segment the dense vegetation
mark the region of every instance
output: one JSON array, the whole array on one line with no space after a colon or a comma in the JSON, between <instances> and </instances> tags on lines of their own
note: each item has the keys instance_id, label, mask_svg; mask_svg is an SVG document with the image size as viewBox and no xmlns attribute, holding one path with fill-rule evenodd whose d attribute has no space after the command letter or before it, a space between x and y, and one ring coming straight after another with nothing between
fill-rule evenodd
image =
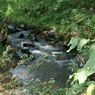
<instances>
[{"instance_id":1,"label":"dense vegetation","mask_svg":"<svg viewBox=\"0 0 95 95\"><path fill-rule=\"evenodd\" d=\"M94 60L95 52L95 38L94 40L95 32L95 0L0 0L0 19L4 21L5 20L13 22L22 22L26 23L30 25L35 25L40 27L43 28L45 27L54 29L58 34L59 39L66 45L69 44L70 48L67 52L69 52L73 49L77 47L77 50L81 53L78 57L80 61L81 59L85 64L86 65L82 64L82 68L77 70L73 75L72 78L74 75L73 83L74 83L72 87L67 89L66 93L64 94L63 95L79 95L84 92L88 94L86 95L93 95L95 94L95 81L94 83L95 77L94 79L95 67L95 58ZM93 79L89 78L93 73ZM60 90L57 89L57 93L61 93ZM54 91L51 92L55 94L51 94L52 95L59 95L54 93ZM68 44L68 43L70 40L70 43ZM46 94L42 94L40 95L44 95ZM40 90L39 93L41 93ZM78 83L75 82L77 81ZM94 93L94 94L90 94L93 93ZM60 95L61 95L63 94L59 94Z\"/></svg>"}]
</instances>

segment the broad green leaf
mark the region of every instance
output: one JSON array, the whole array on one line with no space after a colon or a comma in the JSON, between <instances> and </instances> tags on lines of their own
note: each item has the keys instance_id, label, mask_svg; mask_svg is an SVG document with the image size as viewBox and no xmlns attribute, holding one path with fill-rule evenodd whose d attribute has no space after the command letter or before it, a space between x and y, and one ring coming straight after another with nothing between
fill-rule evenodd
<instances>
[{"instance_id":1,"label":"broad green leaf","mask_svg":"<svg viewBox=\"0 0 95 95\"><path fill-rule=\"evenodd\" d=\"M87 54L89 58L87 62L86 63L83 68L79 69L78 69L77 73L75 73L71 76L73 77L74 76L73 82L77 81L78 79L79 83L80 84L86 81L87 77L94 73L95 73L95 43L93 44L92 44L88 50ZM77 37L72 37L68 45L69 46L70 46L69 50L66 51L68 52L73 49L77 46L78 51L79 50L82 50L82 47L87 44L90 40L90 39L79 38Z\"/></svg>"},{"instance_id":2,"label":"broad green leaf","mask_svg":"<svg viewBox=\"0 0 95 95\"><path fill-rule=\"evenodd\" d=\"M67 52L70 52L71 50L74 49L77 45L78 44L79 38L78 37L72 37L69 43L68 46L70 46L69 50L67 50ZM71 45L71 46L70 45Z\"/></svg>"},{"instance_id":3,"label":"broad green leaf","mask_svg":"<svg viewBox=\"0 0 95 95\"><path fill-rule=\"evenodd\" d=\"M79 43L77 47L77 50L81 50L83 46L87 44L90 40L91 39L80 39Z\"/></svg>"},{"instance_id":4,"label":"broad green leaf","mask_svg":"<svg viewBox=\"0 0 95 95\"><path fill-rule=\"evenodd\" d=\"M94 72L95 70L95 50L89 58L87 62L84 66L86 68L93 69Z\"/></svg>"},{"instance_id":5,"label":"broad green leaf","mask_svg":"<svg viewBox=\"0 0 95 95\"><path fill-rule=\"evenodd\" d=\"M95 44L92 44L87 53L89 57L94 53L95 53Z\"/></svg>"},{"instance_id":6,"label":"broad green leaf","mask_svg":"<svg viewBox=\"0 0 95 95\"><path fill-rule=\"evenodd\" d=\"M74 81L78 80L80 85L82 83L84 82L85 82L85 81L89 75L93 74L95 72L93 70L89 70L86 68L81 68L83 69L80 69L76 72L78 73L75 73L74 78L73 82Z\"/></svg>"},{"instance_id":7,"label":"broad green leaf","mask_svg":"<svg viewBox=\"0 0 95 95\"><path fill-rule=\"evenodd\" d=\"M90 52L91 54L87 62L84 66L83 68L78 70L77 73L75 73L74 77L74 81L78 80L79 82L79 84L85 82L85 81L87 78L89 76L94 73L95 73L95 51L91 52L93 51ZM93 49L92 46L91 48Z\"/></svg>"},{"instance_id":8,"label":"broad green leaf","mask_svg":"<svg viewBox=\"0 0 95 95\"><path fill-rule=\"evenodd\" d=\"M82 83L87 79L87 75L86 71L82 69L81 71L76 74L77 78L78 78L79 84Z\"/></svg>"},{"instance_id":9,"label":"broad green leaf","mask_svg":"<svg viewBox=\"0 0 95 95\"><path fill-rule=\"evenodd\" d=\"M87 78L87 76L85 70L81 69L79 70L78 71L74 76L74 81L78 80L79 82L79 84L84 82Z\"/></svg>"}]
</instances>

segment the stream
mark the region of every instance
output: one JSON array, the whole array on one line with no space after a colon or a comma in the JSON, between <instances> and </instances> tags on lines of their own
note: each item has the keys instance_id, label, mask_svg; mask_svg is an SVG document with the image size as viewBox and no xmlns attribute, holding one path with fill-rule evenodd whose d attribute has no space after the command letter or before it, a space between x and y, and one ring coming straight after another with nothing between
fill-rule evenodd
<instances>
[{"instance_id":1,"label":"stream","mask_svg":"<svg viewBox=\"0 0 95 95\"><path fill-rule=\"evenodd\" d=\"M37 79L41 80L41 82L50 81L50 79L54 79L57 84L57 86L62 87L66 87L67 78L68 79L70 74L72 74L71 69L68 67L70 66L69 63L72 63L77 64L77 62L75 58L72 53L67 53L62 43L58 42L56 35L53 30L48 31L48 30L38 33L32 33L33 29L24 30L24 29L20 27L16 27L15 25L9 25L8 28L8 34L7 38L9 42L13 47L17 48L16 53L18 56L23 58L27 60L21 62L15 69L9 71L13 74L14 78L21 80L21 81L23 85L17 89L21 89L22 90L24 94L22 95L35 95L37 94L33 94L32 91L24 90L26 89L24 85L27 83L28 83L28 87L32 88L35 82L32 82L32 80L36 80Z\"/></svg>"}]
</instances>

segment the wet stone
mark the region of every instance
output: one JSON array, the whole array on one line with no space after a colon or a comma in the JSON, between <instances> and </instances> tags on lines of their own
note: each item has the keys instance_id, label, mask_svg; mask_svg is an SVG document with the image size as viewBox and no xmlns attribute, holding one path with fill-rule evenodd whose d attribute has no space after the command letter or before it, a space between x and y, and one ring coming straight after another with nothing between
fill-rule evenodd
<instances>
[{"instance_id":1,"label":"wet stone","mask_svg":"<svg viewBox=\"0 0 95 95\"><path fill-rule=\"evenodd\" d=\"M13 34L20 31L20 29L15 27L16 26L10 25L8 25L8 34Z\"/></svg>"},{"instance_id":2,"label":"wet stone","mask_svg":"<svg viewBox=\"0 0 95 95\"><path fill-rule=\"evenodd\" d=\"M25 37L22 33L18 38L24 38Z\"/></svg>"},{"instance_id":3,"label":"wet stone","mask_svg":"<svg viewBox=\"0 0 95 95\"><path fill-rule=\"evenodd\" d=\"M33 37L29 39L31 39L31 41L40 41L36 38L38 37Z\"/></svg>"},{"instance_id":4,"label":"wet stone","mask_svg":"<svg viewBox=\"0 0 95 95\"><path fill-rule=\"evenodd\" d=\"M34 47L35 45L31 43L25 43L24 42L23 47Z\"/></svg>"}]
</instances>

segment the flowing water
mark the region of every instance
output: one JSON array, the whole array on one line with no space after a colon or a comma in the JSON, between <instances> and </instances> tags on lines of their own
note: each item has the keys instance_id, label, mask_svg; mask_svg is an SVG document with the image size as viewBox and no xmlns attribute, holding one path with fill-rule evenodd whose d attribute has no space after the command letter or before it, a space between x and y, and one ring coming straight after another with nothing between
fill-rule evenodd
<instances>
[{"instance_id":1,"label":"flowing water","mask_svg":"<svg viewBox=\"0 0 95 95\"><path fill-rule=\"evenodd\" d=\"M71 66L68 64L71 63L77 64L76 60L73 56L73 54L69 53L66 52L63 45L57 42L57 40L56 36L52 33L45 34L46 31L42 33L36 34L36 35L31 32L32 30L33 29L25 30L24 30L20 28L16 27L12 25L10 25L8 26L9 32L7 37L8 39L10 44L14 47L18 48L18 50L16 52L17 55L21 57L23 57L25 53L26 54L29 56L33 56L33 58L34 59L30 60L31 58L25 62L20 63L15 69L9 71L13 74L14 78L19 79L21 80L23 85L20 87L23 91L25 89L24 84L26 83L31 84L28 86L33 87L33 83L32 85L31 80L35 79L39 79L43 82L48 81L52 78L56 81L59 87L66 87L66 82L68 78L71 73L71 70L67 67ZM34 95L30 93L32 92L30 91L29 91L30 95Z\"/></svg>"}]
</instances>

